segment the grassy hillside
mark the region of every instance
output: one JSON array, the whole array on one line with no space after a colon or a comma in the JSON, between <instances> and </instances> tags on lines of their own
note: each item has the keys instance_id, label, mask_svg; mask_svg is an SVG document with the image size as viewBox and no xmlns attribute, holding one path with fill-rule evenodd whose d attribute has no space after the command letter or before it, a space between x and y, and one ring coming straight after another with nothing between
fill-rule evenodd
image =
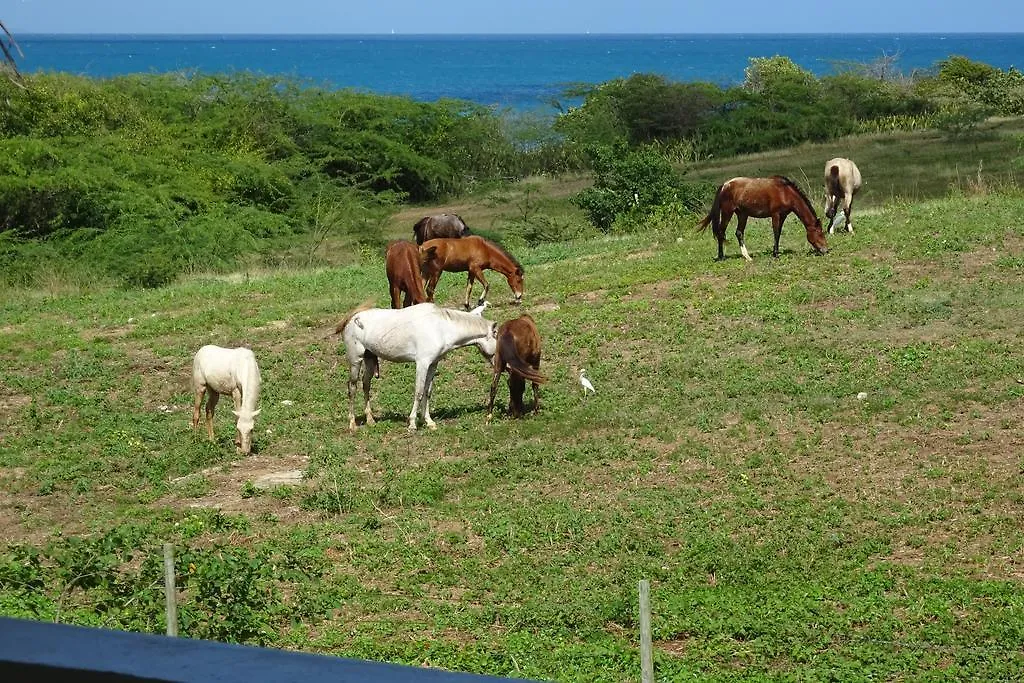
<instances>
[{"instance_id":1,"label":"grassy hillside","mask_svg":"<svg viewBox=\"0 0 1024 683\"><path fill-rule=\"evenodd\" d=\"M378 386L378 425L348 435L341 349L325 333L368 294L386 302L383 265L370 253L361 266L255 278L198 279L156 291L3 294L0 322L0 614L140 630L163 630L159 544L176 544L184 634L346 655L552 680L638 680L636 580L650 578L659 680L750 678L1015 678L1024 673L1021 514L1024 258L1020 196L981 195L886 207L862 216L856 236L836 235L829 256L813 257L795 221L783 233L783 257L772 260L767 221L752 221L746 235L755 260L713 263L713 239L687 231L553 244L517 252L526 269L526 304L516 308L501 277L494 277L492 318L533 314L544 340L542 412L535 419L483 421L489 370L473 349L452 353L440 366L434 402L438 432L406 433L413 368L385 363ZM195 349L210 343L252 345L262 367L264 390L253 456L235 456L229 410L220 406L216 445L189 431L188 367ZM304 472L302 482L264 490L267 474ZM458 302L463 279L447 274L438 301ZM574 378L586 366L598 393L584 401Z\"/></svg>"},{"instance_id":2,"label":"grassy hillside","mask_svg":"<svg viewBox=\"0 0 1024 683\"><path fill-rule=\"evenodd\" d=\"M825 161L836 156L844 156L855 160L864 177L864 185L856 200L859 206L879 206L894 200L918 201L947 195L951 189L969 190L980 181L990 186L1019 185L1024 177L1024 165L1019 161L1024 153L1024 120L1018 119L993 119L980 126L972 137L957 139L935 130L886 133L847 137L830 143L806 144L784 150L703 162L695 165L686 175L692 179L720 182L736 176L787 175L811 190L811 197L819 203L819 211L823 211L823 175Z\"/></svg>"}]
</instances>

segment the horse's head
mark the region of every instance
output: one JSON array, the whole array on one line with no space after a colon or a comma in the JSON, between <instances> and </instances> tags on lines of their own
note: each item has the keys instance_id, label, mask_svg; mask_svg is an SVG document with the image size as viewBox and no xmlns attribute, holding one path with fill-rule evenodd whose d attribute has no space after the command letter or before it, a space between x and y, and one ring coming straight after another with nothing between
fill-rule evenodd
<instances>
[{"instance_id":1,"label":"horse's head","mask_svg":"<svg viewBox=\"0 0 1024 683\"><path fill-rule=\"evenodd\" d=\"M251 452L252 434L255 418L260 414L261 410L250 411L243 407L239 410L232 411L237 418L237 427L241 440L239 448L242 453L247 455Z\"/></svg>"},{"instance_id":2,"label":"horse's head","mask_svg":"<svg viewBox=\"0 0 1024 683\"><path fill-rule=\"evenodd\" d=\"M521 303L523 294L524 270L520 267L518 267L506 276L509 285L513 292L515 304Z\"/></svg>"},{"instance_id":3,"label":"horse's head","mask_svg":"<svg viewBox=\"0 0 1024 683\"><path fill-rule=\"evenodd\" d=\"M476 342L476 346L480 352L488 362L489 364L493 362L494 357L497 350L498 330L498 322L488 321L490 325L487 335Z\"/></svg>"},{"instance_id":4,"label":"horse's head","mask_svg":"<svg viewBox=\"0 0 1024 683\"><path fill-rule=\"evenodd\" d=\"M829 251L822 225L819 219L815 218L813 222L806 227L806 234L808 242L812 245L818 254L825 254Z\"/></svg>"}]
</instances>

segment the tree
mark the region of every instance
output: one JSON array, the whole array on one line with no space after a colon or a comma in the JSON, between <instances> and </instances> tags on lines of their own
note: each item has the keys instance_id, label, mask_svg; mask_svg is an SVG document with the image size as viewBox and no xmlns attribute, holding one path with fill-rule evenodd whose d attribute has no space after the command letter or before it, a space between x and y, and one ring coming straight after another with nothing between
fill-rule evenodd
<instances>
[{"instance_id":1,"label":"tree","mask_svg":"<svg viewBox=\"0 0 1024 683\"><path fill-rule=\"evenodd\" d=\"M20 77L14 57L15 51L20 56L24 56L13 37L1 20L0 22L0 50L3 58L0 62L0 71L8 75L12 75L16 78Z\"/></svg>"}]
</instances>

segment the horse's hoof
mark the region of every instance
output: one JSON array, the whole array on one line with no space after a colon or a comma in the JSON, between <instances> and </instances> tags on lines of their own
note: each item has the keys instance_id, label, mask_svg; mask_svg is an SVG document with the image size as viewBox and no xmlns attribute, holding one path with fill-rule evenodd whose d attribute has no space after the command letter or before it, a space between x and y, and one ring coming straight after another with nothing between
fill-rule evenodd
<instances>
[{"instance_id":1,"label":"horse's hoof","mask_svg":"<svg viewBox=\"0 0 1024 683\"><path fill-rule=\"evenodd\" d=\"M432 431L436 431L437 427L436 423L432 422L431 422L426 425L428 429Z\"/></svg>"},{"instance_id":2,"label":"horse's hoof","mask_svg":"<svg viewBox=\"0 0 1024 683\"><path fill-rule=\"evenodd\" d=\"M418 430L417 429L416 425L412 424L408 425L407 429L410 433L414 433Z\"/></svg>"},{"instance_id":3,"label":"horse's hoof","mask_svg":"<svg viewBox=\"0 0 1024 683\"><path fill-rule=\"evenodd\" d=\"M376 423L375 419L371 416L368 415L366 418L366 426L374 426Z\"/></svg>"},{"instance_id":4,"label":"horse's hoof","mask_svg":"<svg viewBox=\"0 0 1024 683\"><path fill-rule=\"evenodd\" d=\"M488 413L486 416L486 422L491 422L493 418L493 414L492 413Z\"/></svg>"}]
</instances>

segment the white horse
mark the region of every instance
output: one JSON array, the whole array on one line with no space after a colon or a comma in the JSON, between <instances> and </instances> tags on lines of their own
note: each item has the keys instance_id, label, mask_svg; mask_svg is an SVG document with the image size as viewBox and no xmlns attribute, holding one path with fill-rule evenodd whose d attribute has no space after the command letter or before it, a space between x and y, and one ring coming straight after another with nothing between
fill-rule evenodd
<instances>
[{"instance_id":1,"label":"white horse","mask_svg":"<svg viewBox=\"0 0 1024 683\"><path fill-rule=\"evenodd\" d=\"M247 348L225 348L214 345L205 345L194 355L192 381L194 396L194 407L192 419L192 429L197 428L204 394L208 393L205 412L209 440L214 442L213 415L221 394L231 394L234 405L233 413L237 418L235 444L243 454L250 454L254 421L261 411L257 408L261 386L261 375L253 352Z\"/></svg>"},{"instance_id":2,"label":"white horse","mask_svg":"<svg viewBox=\"0 0 1024 683\"><path fill-rule=\"evenodd\" d=\"M348 386L349 402L349 430L356 431L354 409L356 388L364 362L366 366L363 378L366 424L373 425L370 390L372 377L378 373L379 358L396 362L416 362L416 386L408 427L411 432L416 430L419 407L422 401L424 422L429 429L437 429L429 413L429 402L438 362L453 349L475 345L490 363L496 350L498 324L481 316L440 307L432 303L423 303L402 309L358 308L335 327L335 334L342 333L350 369Z\"/></svg>"},{"instance_id":3,"label":"white horse","mask_svg":"<svg viewBox=\"0 0 1024 683\"><path fill-rule=\"evenodd\" d=\"M838 208L839 199L842 199L846 230L852 234L854 230L851 219L852 203L854 196L861 188L862 180L859 170L852 160L844 158L833 158L826 163L825 168L826 202L825 215L829 221L828 234L833 234L835 218Z\"/></svg>"}]
</instances>

